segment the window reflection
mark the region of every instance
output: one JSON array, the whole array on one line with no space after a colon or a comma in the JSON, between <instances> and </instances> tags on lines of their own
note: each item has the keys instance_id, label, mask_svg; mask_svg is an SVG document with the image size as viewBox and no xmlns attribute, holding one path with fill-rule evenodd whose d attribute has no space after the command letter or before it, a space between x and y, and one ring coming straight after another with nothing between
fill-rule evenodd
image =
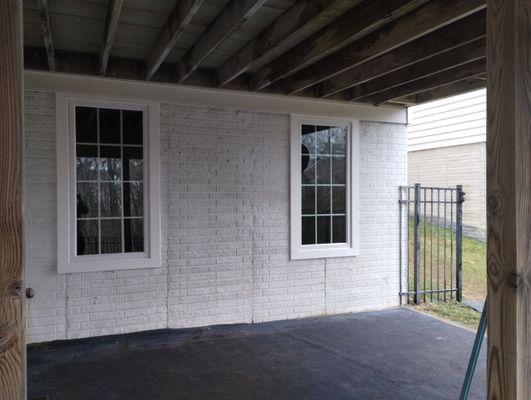
<instances>
[{"instance_id":1,"label":"window reflection","mask_svg":"<svg viewBox=\"0 0 531 400\"><path fill-rule=\"evenodd\" d=\"M301 179L302 245L336 243L346 242L347 237L346 233L347 175L346 163L347 159L347 127L312 125L302 124L301 129Z\"/></svg>"},{"instance_id":2,"label":"window reflection","mask_svg":"<svg viewBox=\"0 0 531 400\"><path fill-rule=\"evenodd\" d=\"M77 255L104 254L144 251L143 136L143 111L87 107L76 107L76 186L77 190L76 215Z\"/></svg>"}]
</instances>

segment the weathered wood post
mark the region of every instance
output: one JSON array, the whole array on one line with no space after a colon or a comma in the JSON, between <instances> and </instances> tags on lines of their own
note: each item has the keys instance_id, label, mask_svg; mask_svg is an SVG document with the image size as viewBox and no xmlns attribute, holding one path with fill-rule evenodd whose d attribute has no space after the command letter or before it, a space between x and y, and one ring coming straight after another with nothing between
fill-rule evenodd
<instances>
[{"instance_id":1,"label":"weathered wood post","mask_svg":"<svg viewBox=\"0 0 531 400\"><path fill-rule=\"evenodd\" d=\"M19 400L26 398L26 364L24 319L23 282L23 191L22 173L23 157L23 113L22 36L22 2L18 0L1 0L0 5L0 179L1 184L0 193L0 399Z\"/></svg>"},{"instance_id":2,"label":"weathered wood post","mask_svg":"<svg viewBox=\"0 0 531 400\"><path fill-rule=\"evenodd\" d=\"M414 293L414 304L420 304L420 183L415 183L414 194Z\"/></svg>"},{"instance_id":3,"label":"weathered wood post","mask_svg":"<svg viewBox=\"0 0 531 400\"><path fill-rule=\"evenodd\" d=\"M487 0L487 45L488 49L487 88L487 200L488 234L487 257L488 265L488 399L505 400L531 400L531 77L531 0Z\"/></svg>"}]
</instances>

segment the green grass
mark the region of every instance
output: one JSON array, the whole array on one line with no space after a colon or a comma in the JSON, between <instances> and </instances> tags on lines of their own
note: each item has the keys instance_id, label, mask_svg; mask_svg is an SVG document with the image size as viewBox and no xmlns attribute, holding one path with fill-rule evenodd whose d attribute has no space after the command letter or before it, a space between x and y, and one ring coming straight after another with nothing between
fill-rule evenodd
<instances>
[{"instance_id":1,"label":"green grass","mask_svg":"<svg viewBox=\"0 0 531 400\"><path fill-rule=\"evenodd\" d=\"M424 278L426 278L426 290L432 290L442 289L445 277L449 287L451 279L455 283L455 231L435 225L431 225L427 222L421 221L419 229L421 242L420 257L420 273L421 291L424 285ZM463 236L463 300L469 300L483 302L486 295L486 243L470 237ZM480 316L477 312L452 300L448 294L445 303L443 294L439 295L439 302L435 293L432 302L420 307L426 311L469 327L476 327ZM409 252L410 266L409 280L411 289L413 285L413 220L411 219L409 224L410 234ZM439 275L435 274L437 259L439 260ZM430 274L430 258L433 265L433 275ZM424 275L424 259L426 259L426 275ZM444 269L445 251L446 249L446 272ZM426 234L426 244L424 247L424 234ZM437 229L439 233L439 241L437 241ZM427 299L431 301L431 296L427 295ZM446 244L443 239L445 234L446 234ZM437 276L439 280L439 286L437 286Z\"/></svg>"},{"instance_id":2,"label":"green grass","mask_svg":"<svg viewBox=\"0 0 531 400\"><path fill-rule=\"evenodd\" d=\"M477 329L480 318L480 313L472 309L454 301L449 301L449 302L432 303L428 302L415 307L418 309L441 318L446 319L473 329Z\"/></svg>"}]
</instances>

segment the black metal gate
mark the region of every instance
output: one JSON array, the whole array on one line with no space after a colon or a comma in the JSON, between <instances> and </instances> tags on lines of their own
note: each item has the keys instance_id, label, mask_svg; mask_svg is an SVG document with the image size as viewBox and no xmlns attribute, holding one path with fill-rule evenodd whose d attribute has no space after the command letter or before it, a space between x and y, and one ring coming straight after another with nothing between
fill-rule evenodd
<instances>
[{"instance_id":1,"label":"black metal gate","mask_svg":"<svg viewBox=\"0 0 531 400\"><path fill-rule=\"evenodd\" d=\"M421 302L454 300L462 301L462 205L464 201L464 193L460 184L454 188L424 187L419 184L412 186L400 186L400 280L401 302L405 299L407 303L421 304Z\"/></svg>"}]
</instances>

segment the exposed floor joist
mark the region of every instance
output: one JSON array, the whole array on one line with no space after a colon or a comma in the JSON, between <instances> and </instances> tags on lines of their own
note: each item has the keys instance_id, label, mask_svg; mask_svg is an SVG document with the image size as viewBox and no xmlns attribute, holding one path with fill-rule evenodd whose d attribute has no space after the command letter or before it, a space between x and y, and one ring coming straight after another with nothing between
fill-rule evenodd
<instances>
[{"instance_id":1,"label":"exposed floor joist","mask_svg":"<svg viewBox=\"0 0 531 400\"><path fill-rule=\"evenodd\" d=\"M333 7L342 2L342 0L299 0L268 26L258 35L250 41L222 65L217 69L217 79L221 87L239 75L245 72L255 64L262 59L272 50L281 43L302 29L307 27L313 23L317 19Z\"/></svg>"},{"instance_id":2,"label":"exposed floor joist","mask_svg":"<svg viewBox=\"0 0 531 400\"><path fill-rule=\"evenodd\" d=\"M123 0L110 0L108 7L105 29L104 38L100 55L100 74L105 75L109 57L114 40L120 16L123 6Z\"/></svg>"},{"instance_id":3,"label":"exposed floor joist","mask_svg":"<svg viewBox=\"0 0 531 400\"><path fill-rule=\"evenodd\" d=\"M263 5L266 0L232 0L223 10L213 23L207 29L194 45L186 53L178 64L177 69L178 77L176 82L182 82L190 77L190 76L209 55L216 49L235 31Z\"/></svg>"},{"instance_id":4,"label":"exposed floor joist","mask_svg":"<svg viewBox=\"0 0 531 400\"><path fill-rule=\"evenodd\" d=\"M160 32L153 46L150 54L146 62L146 80L151 80L153 76L157 71L175 45L177 41L182 34L184 29L190 22L197 12L202 4L203 0L179 0L172 11L165 25Z\"/></svg>"},{"instance_id":5,"label":"exposed floor joist","mask_svg":"<svg viewBox=\"0 0 531 400\"><path fill-rule=\"evenodd\" d=\"M382 92L392 92L391 89L415 80L422 78L477 60L486 56L486 40L483 38L476 41L472 42L411 65L352 88L350 92L350 100L356 100Z\"/></svg>"},{"instance_id":6,"label":"exposed floor joist","mask_svg":"<svg viewBox=\"0 0 531 400\"><path fill-rule=\"evenodd\" d=\"M58 50L55 52L56 64L56 72L60 72L91 75L99 75L99 54ZM145 61L139 60L115 57L110 57L108 63L106 72L106 76L114 78L136 80L144 80L146 73ZM24 47L24 65L25 69L36 70L48 70L45 52L42 48L28 47ZM154 82L167 83L176 83L177 75L177 65L174 63L162 63L152 79ZM193 86L214 87L212 84L214 75L212 70L204 69L197 69L184 84ZM242 75L229 83L225 88L235 90L248 90L247 82L248 77Z\"/></svg>"},{"instance_id":7,"label":"exposed floor joist","mask_svg":"<svg viewBox=\"0 0 531 400\"><path fill-rule=\"evenodd\" d=\"M45 48L47 56L49 69L51 71L55 71L55 64L54 49L51 29L50 20L48 0L37 0L38 5L41 24L43 31L44 48Z\"/></svg>"},{"instance_id":8,"label":"exposed floor joist","mask_svg":"<svg viewBox=\"0 0 531 400\"><path fill-rule=\"evenodd\" d=\"M151 80L158 82L282 94L294 94L305 97L320 97L343 101L382 102L410 104L435 87L415 89L415 93L396 96L398 89L410 88L409 84L440 73L484 56L484 50L473 46L486 36L485 0L366 0L359 2L316 33L308 37L252 75L246 72L264 57L279 53L278 49L288 38L306 31L316 24L322 24L325 16L339 13L341 0L298 0L217 68L200 68L206 59L214 52L264 4L266 0L232 0L216 17L177 63L169 63L165 60L206 0L181 0L177 2L166 23L160 31L146 60L112 56L112 43L118 27L123 0L114 0L109 3L103 44L99 55L74 51L55 50L51 47L53 55L33 47L25 48L25 62L28 69L43 69L46 60L46 69L85 74L101 74L115 78ZM47 0L37 0L43 4L47 6ZM458 77L462 81L468 77Z\"/></svg>"},{"instance_id":9,"label":"exposed floor joist","mask_svg":"<svg viewBox=\"0 0 531 400\"><path fill-rule=\"evenodd\" d=\"M465 93L487 87L486 86L486 80L476 77L474 77L451 83L450 84L425 91L412 96L414 104L420 104L439 99L450 97L456 95Z\"/></svg>"},{"instance_id":10,"label":"exposed floor joist","mask_svg":"<svg viewBox=\"0 0 531 400\"><path fill-rule=\"evenodd\" d=\"M405 44L485 8L485 0L436 0L426 4L402 18L389 24L381 29L368 35L289 77L288 82L288 93L295 93L330 78L393 49ZM275 67L271 64L275 70L282 68L282 65ZM275 71L269 74L275 75Z\"/></svg>"},{"instance_id":11,"label":"exposed floor joist","mask_svg":"<svg viewBox=\"0 0 531 400\"><path fill-rule=\"evenodd\" d=\"M442 86L461 80L475 76L486 71L486 62L485 57L477 60L458 66L400 85L374 95L359 100L377 105L396 99L411 95Z\"/></svg>"},{"instance_id":12,"label":"exposed floor joist","mask_svg":"<svg viewBox=\"0 0 531 400\"><path fill-rule=\"evenodd\" d=\"M251 85L254 89L259 90L318 61L367 34L404 15L427 0L397 0L393 1L383 0L366 0L356 6L331 23L283 54L261 69L254 76Z\"/></svg>"},{"instance_id":13,"label":"exposed floor joist","mask_svg":"<svg viewBox=\"0 0 531 400\"><path fill-rule=\"evenodd\" d=\"M384 54L359 65L325 81L321 82L321 96L326 98L352 87L420 61L486 36L486 12L484 10L462 19L450 25L444 27Z\"/></svg>"}]
</instances>

